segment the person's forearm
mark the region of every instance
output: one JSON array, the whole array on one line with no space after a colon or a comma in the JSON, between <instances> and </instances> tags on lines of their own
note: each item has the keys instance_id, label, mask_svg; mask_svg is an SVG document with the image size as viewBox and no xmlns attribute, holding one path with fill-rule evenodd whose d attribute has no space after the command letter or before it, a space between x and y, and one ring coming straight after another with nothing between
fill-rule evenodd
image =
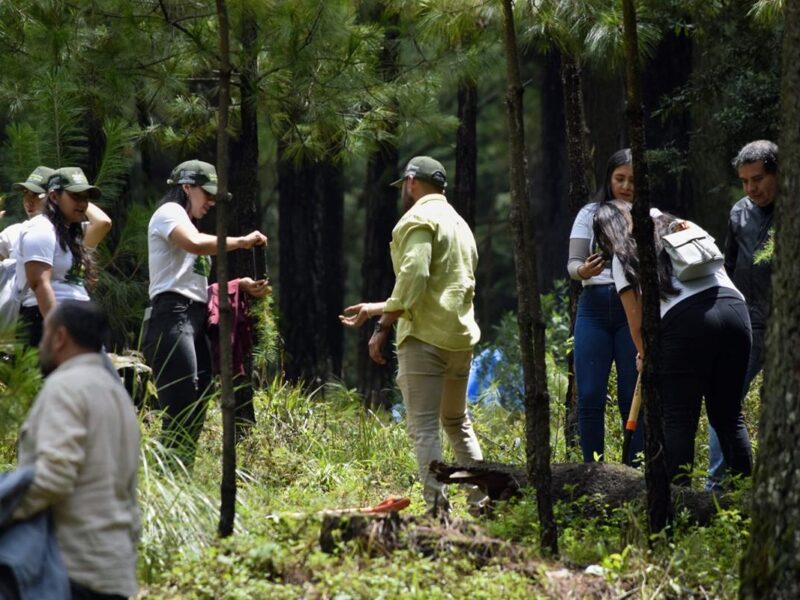
<instances>
[{"instance_id":1,"label":"person's forearm","mask_svg":"<svg viewBox=\"0 0 800 600\"><path fill-rule=\"evenodd\" d=\"M386 304L385 300L382 302L368 303L367 307L367 311L370 317L373 317L382 315Z\"/></svg>"},{"instance_id":2,"label":"person's forearm","mask_svg":"<svg viewBox=\"0 0 800 600\"><path fill-rule=\"evenodd\" d=\"M388 329L403 315L404 311L400 310L399 311L385 312L382 313L379 322L382 329Z\"/></svg>"},{"instance_id":3,"label":"person's forearm","mask_svg":"<svg viewBox=\"0 0 800 600\"><path fill-rule=\"evenodd\" d=\"M89 248L95 248L109 232L112 226L112 221L110 217L95 204L89 202L85 213L88 223L83 241L85 246Z\"/></svg>"},{"instance_id":4,"label":"person's forearm","mask_svg":"<svg viewBox=\"0 0 800 600\"><path fill-rule=\"evenodd\" d=\"M570 238L569 243L569 251L567 267L568 272L571 278L575 280L581 281L585 278L580 274L579 270L590 254L590 244L588 239L578 238Z\"/></svg>"},{"instance_id":5,"label":"person's forearm","mask_svg":"<svg viewBox=\"0 0 800 600\"><path fill-rule=\"evenodd\" d=\"M583 264L583 260L573 259L569 259L567 266L568 273L573 280L582 281L584 279L581 275L579 271L580 268Z\"/></svg>"},{"instance_id":6,"label":"person's forearm","mask_svg":"<svg viewBox=\"0 0 800 600\"><path fill-rule=\"evenodd\" d=\"M47 282L40 282L33 290L42 318L46 318L46 317L55 305L55 296L51 285Z\"/></svg>"},{"instance_id":7,"label":"person's forearm","mask_svg":"<svg viewBox=\"0 0 800 600\"><path fill-rule=\"evenodd\" d=\"M215 236L198 232L190 238L190 249L187 250L193 254L199 255L216 256L218 251L218 238ZM226 237L226 251L238 250L244 247L244 237Z\"/></svg>"}]
</instances>

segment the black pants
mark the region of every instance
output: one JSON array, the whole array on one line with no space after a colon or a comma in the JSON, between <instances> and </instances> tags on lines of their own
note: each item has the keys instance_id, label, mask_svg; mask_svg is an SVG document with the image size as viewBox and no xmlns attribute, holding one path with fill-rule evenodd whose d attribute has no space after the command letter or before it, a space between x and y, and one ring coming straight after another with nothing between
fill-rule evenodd
<instances>
[{"instance_id":1,"label":"black pants","mask_svg":"<svg viewBox=\"0 0 800 600\"><path fill-rule=\"evenodd\" d=\"M39 309L38 304L30 307L20 307L20 317L25 331L23 339L26 340L26 344L31 347L38 347L43 334L43 318Z\"/></svg>"},{"instance_id":2,"label":"black pants","mask_svg":"<svg viewBox=\"0 0 800 600\"><path fill-rule=\"evenodd\" d=\"M143 350L147 361L153 372L158 392L160 408L165 411L161 438L164 445L177 451L179 457L188 468L193 464L196 449L196 445L204 423L206 408L205 395L209 388L211 380L211 364L208 340L205 333L206 321L206 304L189 300L178 293L167 292L158 295L152 302L152 311L145 335Z\"/></svg>"},{"instance_id":3,"label":"black pants","mask_svg":"<svg viewBox=\"0 0 800 600\"><path fill-rule=\"evenodd\" d=\"M126 600L126 597L119 595L98 593L71 580L70 581L71 600Z\"/></svg>"},{"instance_id":4,"label":"black pants","mask_svg":"<svg viewBox=\"0 0 800 600\"><path fill-rule=\"evenodd\" d=\"M666 314L661 327L662 354L658 385L664 411L667 470L671 478L677 477L675 483L689 484L687 472L693 465L695 439L702 399L705 398L708 419L718 434L724 458L733 474L751 475L752 455L750 442L741 411L743 386L747 370L751 344L751 327L746 303L725 288L713 288L684 300Z\"/></svg>"}]
</instances>

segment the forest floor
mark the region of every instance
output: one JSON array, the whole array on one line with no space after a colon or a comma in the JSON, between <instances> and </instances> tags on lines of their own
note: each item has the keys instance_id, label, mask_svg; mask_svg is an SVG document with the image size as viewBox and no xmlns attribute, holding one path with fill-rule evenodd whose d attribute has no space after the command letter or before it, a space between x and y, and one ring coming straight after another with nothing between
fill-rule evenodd
<instances>
[{"instance_id":1,"label":"forest floor","mask_svg":"<svg viewBox=\"0 0 800 600\"><path fill-rule=\"evenodd\" d=\"M140 552L140 578L143 598L312 598L341 600L359 598L735 598L738 587L738 566L748 526L747 517L736 507L721 511L706 528L693 525L680 514L667 535L648 537L642 506L628 505L591 518L581 511L581 500L555 506L559 529L559 558L547 558L540 553L535 501L529 496L497 504L491 515L474 519L467 515L464 490L450 487L454 509L447 523L426 519L412 451L403 419L365 412L356 394L334 385L310 396L290 387L276 384L256 395L257 425L238 448L239 473L235 535L221 542L216 536L219 502L221 430L219 411L210 410L193 473L176 475L162 468L157 435L158 423L145 416L140 494L143 511L143 537ZM473 418L487 460L520 464L524 462L524 418L519 414L493 406L473 408ZM352 539L340 530L320 541L326 510L370 506L391 495L409 496L412 504L397 517L376 519ZM560 430L558 407L554 405L553 459L562 462L576 459L566 452ZM609 440L608 461L619 461L619 441ZM608 438L617 430L616 418L609 409ZM698 435L698 463L706 452L703 433ZM744 506L745 492L736 506Z\"/></svg>"}]
</instances>

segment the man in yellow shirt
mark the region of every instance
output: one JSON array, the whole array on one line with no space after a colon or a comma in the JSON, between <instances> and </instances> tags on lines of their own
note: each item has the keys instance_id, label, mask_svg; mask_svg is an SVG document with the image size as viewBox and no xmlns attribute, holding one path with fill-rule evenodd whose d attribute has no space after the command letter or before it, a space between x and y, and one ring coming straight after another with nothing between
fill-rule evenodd
<instances>
[{"instance_id":1,"label":"man in yellow shirt","mask_svg":"<svg viewBox=\"0 0 800 600\"><path fill-rule=\"evenodd\" d=\"M390 247L396 282L390 297L384 302L359 304L346 308L340 319L346 326L359 327L371 317L380 315L369 343L369 354L376 363L385 364L382 352L392 325L398 321L396 340L398 361L397 382L403 397L410 434L414 443L424 498L431 513L450 509L442 486L429 472L430 461L441 460L440 420L459 460L465 462L482 460L482 453L466 410L466 391L473 348L480 338L480 331L474 317L475 270L477 263L477 247L470 228L445 198L446 172L439 162L423 155L409 161L402 178L393 184L402 189L404 214L393 229ZM487 497L476 488L472 488L469 498L471 512L479 510Z\"/></svg>"}]
</instances>

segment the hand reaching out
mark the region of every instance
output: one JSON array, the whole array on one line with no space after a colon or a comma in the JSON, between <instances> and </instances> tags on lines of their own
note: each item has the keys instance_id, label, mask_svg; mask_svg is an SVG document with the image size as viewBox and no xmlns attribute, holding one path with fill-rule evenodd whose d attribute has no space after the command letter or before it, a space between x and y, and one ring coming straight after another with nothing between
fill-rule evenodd
<instances>
[{"instance_id":1,"label":"hand reaching out","mask_svg":"<svg viewBox=\"0 0 800 600\"><path fill-rule=\"evenodd\" d=\"M248 249L252 248L256 246L263 246L267 245L268 240L266 236L259 231L254 231L244 236L241 237L241 247L244 249Z\"/></svg>"},{"instance_id":2,"label":"hand reaching out","mask_svg":"<svg viewBox=\"0 0 800 600\"><path fill-rule=\"evenodd\" d=\"M255 280L249 277L245 277L239 279L239 289L254 298L261 298L272 293L272 288L267 279Z\"/></svg>"},{"instance_id":3,"label":"hand reaching out","mask_svg":"<svg viewBox=\"0 0 800 600\"><path fill-rule=\"evenodd\" d=\"M363 325L371 316L370 311L373 307L373 303L360 303L344 309L343 314L339 315L339 319L342 324L348 327L357 328Z\"/></svg>"}]
</instances>

